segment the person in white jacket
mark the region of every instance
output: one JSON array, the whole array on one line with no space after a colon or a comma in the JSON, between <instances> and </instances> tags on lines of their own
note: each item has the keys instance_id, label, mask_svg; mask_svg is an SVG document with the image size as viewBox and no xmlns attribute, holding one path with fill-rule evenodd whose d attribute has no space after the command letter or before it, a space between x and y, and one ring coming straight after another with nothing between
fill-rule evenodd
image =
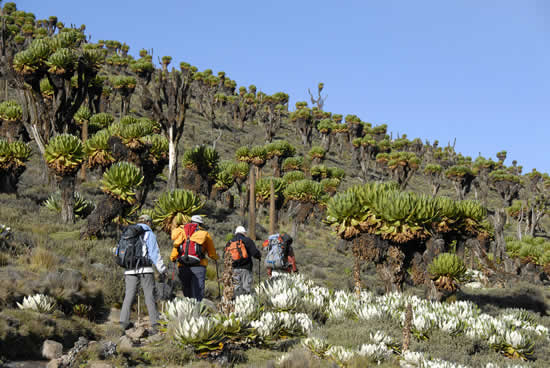
<instances>
[{"instance_id":1,"label":"person in white jacket","mask_svg":"<svg viewBox=\"0 0 550 368\"><path fill-rule=\"evenodd\" d=\"M156 237L151 228L152 224L152 218L148 215L141 215L138 219L138 226L142 227L145 232L142 235L144 242L142 254L146 254L149 261L143 266L125 271L125 296L120 315L120 323L123 331L129 328L131 324L129 320L132 305L134 301L138 285L142 287L149 316L153 334L158 332L158 312L156 306L154 295L155 281L154 277L153 264L162 277L160 278L165 278L166 274L166 268L161 257Z\"/></svg>"}]
</instances>

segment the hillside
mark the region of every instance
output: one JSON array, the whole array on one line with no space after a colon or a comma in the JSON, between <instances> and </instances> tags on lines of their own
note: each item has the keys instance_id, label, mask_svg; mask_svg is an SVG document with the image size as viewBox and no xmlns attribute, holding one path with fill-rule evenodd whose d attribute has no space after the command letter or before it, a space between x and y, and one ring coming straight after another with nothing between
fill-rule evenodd
<instances>
[{"instance_id":1,"label":"hillside","mask_svg":"<svg viewBox=\"0 0 550 368\"><path fill-rule=\"evenodd\" d=\"M292 108L284 91L269 96L258 91L256 86L240 87L223 72L202 71L164 56L158 68L144 49L134 59L127 44L117 41L87 42L84 29L66 27L55 16L43 21L7 2L2 7L0 117L0 361L8 367L30 360L45 367L41 351L45 339L60 342L72 366L240 366L293 367L366 366L380 362L382 366L501 367L547 367L549 363L550 244L549 240L550 176L542 172L523 173L517 161L508 166L505 150L495 154L497 159L464 157L451 146L391 134L391 127L369 123L352 114L343 116L300 101ZM142 297L131 318L141 324L122 340L117 318L124 295L124 280L111 252L124 228L145 213L153 217L161 255L167 265L172 245L169 232L176 219L203 214L219 255L237 226L244 225L259 247L271 232L292 233L299 274L267 281L264 266L254 262L254 297L233 300L234 314L221 313L223 262L207 266L206 301L200 307L185 299L159 303L165 324L162 333L150 337L138 327L149 327ZM25 298L38 294L50 296L51 308L21 308ZM203 323L201 336L191 336L189 323ZM270 182L274 183L274 214L270 215ZM173 287L180 298L182 289L176 276ZM254 182L254 204L250 204L250 182ZM80 336L96 343L80 343Z\"/></svg>"}]
</instances>

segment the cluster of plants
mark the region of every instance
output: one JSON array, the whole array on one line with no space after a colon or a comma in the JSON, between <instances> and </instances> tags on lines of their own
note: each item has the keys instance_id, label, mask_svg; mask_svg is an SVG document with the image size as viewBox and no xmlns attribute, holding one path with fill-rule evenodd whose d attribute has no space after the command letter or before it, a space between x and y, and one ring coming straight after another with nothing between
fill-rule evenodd
<instances>
[{"instance_id":1,"label":"cluster of plants","mask_svg":"<svg viewBox=\"0 0 550 368\"><path fill-rule=\"evenodd\" d=\"M444 233L449 232L466 233L472 236L489 237L490 226L485 221L487 213L485 208L480 204L474 201L455 201L445 197L431 197L410 192L400 191L395 184L391 183L370 183L349 188L344 192L338 193L328 201L326 222L336 230L339 236L345 239L350 239L361 233L366 233L379 235L384 239L388 239L397 243L403 243L416 239L425 239L435 232Z\"/></svg>"},{"instance_id":2,"label":"cluster of plants","mask_svg":"<svg viewBox=\"0 0 550 368\"><path fill-rule=\"evenodd\" d=\"M545 239L546 238L525 236L520 240L518 240L512 237L506 238L506 250L509 256L513 258L518 258L525 262L532 263L542 266L550 266L550 242Z\"/></svg>"},{"instance_id":3,"label":"cluster of plants","mask_svg":"<svg viewBox=\"0 0 550 368\"><path fill-rule=\"evenodd\" d=\"M253 346L269 345L274 343L278 340L294 336L305 336L312 330L312 322L306 314L293 312L260 305L255 297L248 295L240 295L234 300L234 311L227 315L213 311L194 299L180 298L165 303L162 321L165 329L176 345L184 348L191 346L198 355L215 354L223 350L225 345L232 344Z\"/></svg>"}]
</instances>

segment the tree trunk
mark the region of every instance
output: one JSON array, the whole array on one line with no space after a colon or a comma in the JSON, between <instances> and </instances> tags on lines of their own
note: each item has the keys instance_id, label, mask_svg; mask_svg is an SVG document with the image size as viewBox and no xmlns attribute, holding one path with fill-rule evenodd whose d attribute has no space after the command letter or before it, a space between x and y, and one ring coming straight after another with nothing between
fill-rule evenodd
<instances>
[{"instance_id":1,"label":"tree trunk","mask_svg":"<svg viewBox=\"0 0 550 368\"><path fill-rule=\"evenodd\" d=\"M168 188L171 190L175 190L178 185L177 172L178 174L178 151L177 142L175 138L174 126L172 125L168 130L169 152L168 175Z\"/></svg>"},{"instance_id":2,"label":"tree trunk","mask_svg":"<svg viewBox=\"0 0 550 368\"><path fill-rule=\"evenodd\" d=\"M82 123L81 133L82 143L83 147L88 137L88 121L84 120ZM87 180L86 179L86 165L83 164L81 167L80 178L83 181Z\"/></svg>"},{"instance_id":3,"label":"tree trunk","mask_svg":"<svg viewBox=\"0 0 550 368\"><path fill-rule=\"evenodd\" d=\"M497 209L494 215L491 216L495 233L495 239L496 243L495 254L494 253L495 260L502 260L505 255L506 245L504 235L504 228L506 221L506 213L504 209Z\"/></svg>"},{"instance_id":4,"label":"tree trunk","mask_svg":"<svg viewBox=\"0 0 550 368\"><path fill-rule=\"evenodd\" d=\"M276 224L277 219L275 218L276 214L275 201L275 196L274 185L273 180L271 180L270 185L270 202L269 215L270 219L269 234L275 234Z\"/></svg>"},{"instance_id":5,"label":"tree trunk","mask_svg":"<svg viewBox=\"0 0 550 368\"><path fill-rule=\"evenodd\" d=\"M123 213L124 210L130 206L127 202L116 199L108 195L104 195L96 207L88 217L86 226L81 229L81 239L85 239L98 236L115 217Z\"/></svg>"},{"instance_id":6,"label":"tree trunk","mask_svg":"<svg viewBox=\"0 0 550 368\"><path fill-rule=\"evenodd\" d=\"M249 236L252 240L256 240L256 235L255 231L256 223L256 208L255 203L256 205L255 196L255 166L251 164L250 169L249 176L250 188L249 193L250 197L249 204Z\"/></svg>"},{"instance_id":7,"label":"tree trunk","mask_svg":"<svg viewBox=\"0 0 550 368\"><path fill-rule=\"evenodd\" d=\"M63 223L68 224L74 224L75 220L74 211L74 196L75 180L75 176L66 176L61 178L59 182L59 186L61 191L61 219Z\"/></svg>"},{"instance_id":8,"label":"tree trunk","mask_svg":"<svg viewBox=\"0 0 550 368\"><path fill-rule=\"evenodd\" d=\"M360 257L354 257L354 265L353 269L354 281L354 285L355 293L360 296L361 290L361 278L360 274L361 268L361 262Z\"/></svg>"}]
</instances>

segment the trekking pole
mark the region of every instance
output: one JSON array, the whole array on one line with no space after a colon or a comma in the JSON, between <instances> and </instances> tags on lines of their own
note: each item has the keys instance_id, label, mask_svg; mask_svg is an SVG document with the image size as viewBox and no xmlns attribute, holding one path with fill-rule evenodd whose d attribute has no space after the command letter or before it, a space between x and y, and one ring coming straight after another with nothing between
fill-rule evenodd
<instances>
[{"instance_id":1,"label":"trekking pole","mask_svg":"<svg viewBox=\"0 0 550 368\"><path fill-rule=\"evenodd\" d=\"M260 300L261 282L261 261L259 258L258 263L258 298L258 305L260 305Z\"/></svg>"},{"instance_id":2,"label":"trekking pole","mask_svg":"<svg viewBox=\"0 0 550 368\"><path fill-rule=\"evenodd\" d=\"M215 260L216 270L217 280L219 293L218 297L220 298L221 301L221 287L219 277L218 264L217 260Z\"/></svg>"}]
</instances>

